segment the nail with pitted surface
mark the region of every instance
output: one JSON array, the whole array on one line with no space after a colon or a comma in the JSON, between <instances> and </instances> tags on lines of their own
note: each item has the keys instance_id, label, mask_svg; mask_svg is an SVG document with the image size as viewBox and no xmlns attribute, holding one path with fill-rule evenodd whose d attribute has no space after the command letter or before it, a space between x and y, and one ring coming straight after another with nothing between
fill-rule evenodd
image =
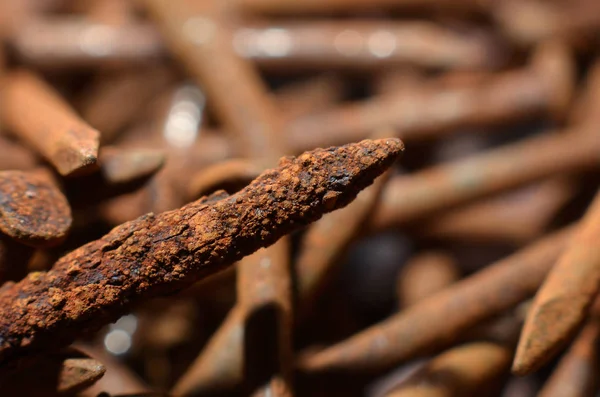
<instances>
[{"instance_id":1,"label":"nail with pitted surface","mask_svg":"<svg viewBox=\"0 0 600 397\"><path fill-rule=\"evenodd\" d=\"M72 224L71 211L67 200L57 187L45 176L37 172L13 171L0 171L0 231L20 242L33 246L49 246L62 242L66 236Z\"/></svg>"},{"instance_id":2,"label":"nail with pitted surface","mask_svg":"<svg viewBox=\"0 0 600 397\"><path fill-rule=\"evenodd\" d=\"M149 214L118 227L102 238L85 245L60 258L48 273L32 273L25 279L0 291L0 310L6 314L0 319L0 366L20 357L70 343L82 333L94 331L127 311L130 306L151 296L173 293L223 268L262 247L270 245L284 235L352 201L358 192L367 186L399 157L404 145L397 139L382 139L304 153L296 158L282 158L278 168L266 171L243 190L231 196L215 195L159 215Z\"/></svg>"}]
</instances>

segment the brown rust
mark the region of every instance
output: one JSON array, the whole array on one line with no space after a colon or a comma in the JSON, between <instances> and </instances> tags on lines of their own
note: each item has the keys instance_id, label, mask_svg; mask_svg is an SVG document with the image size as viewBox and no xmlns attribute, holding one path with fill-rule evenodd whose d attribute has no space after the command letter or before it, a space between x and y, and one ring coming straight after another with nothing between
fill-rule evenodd
<instances>
[{"instance_id":1,"label":"brown rust","mask_svg":"<svg viewBox=\"0 0 600 397\"><path fill-rule=\"evenodd\" d=\"M575 334L587 317L590 308L600 288L600 246L597 242L600 238L600 191L588 209L577 232L573 237L564 253L560 257L537 293L533 304L528 314L519 343L512 369L516 374L525 374L534 371L550 360Z\"/></svg>"},{"instance_id":2,"label":"brown rust","mask_svg":"<svg viewBox=\"0 0 600 397\"><path fill-rule=\"evenodd\" d=\"M96 330L125 312L134 304L153 296L173 293L251 253L260 247L272 244L283 235L319 217L324 213L348 204L398 157L403 149L402 143L394 139L360 142L339 148L321 149L306 153L296 158L283 158L278 169L266 171L245 189L229 197L215 195L187 205L180 209L157 215L150 214L117 227L101 239L89 243L59 259L48 273L31 273L26 279L0 292L0 310L5 314L0 320L0 363L5 364L17 358L69 343L80 334Z\"/></svg>"},{"instance_id":3,"label":"brown rust","mask_svg":"<svg viewBox=\"0 0 600 397\"><path fill-rule=\"evenodd\" d=\"M465 279L456 283L437 294L400 312L384 321L364 330L348 339L315 353L306 355L300 360L299 366L304 372L323 372L336 370L353 372L380 369L422 355L456 340L463 331L516 305L533 294L542 282L553 262L567 243L572 231L568 229L549 236Z\"/></svg>"},{"instance_id":4,"label":"brown rust","mask_svg":"<svg viewBox=\"0 0 600 397\"><path fill-rule=\"evenodd\" d=\"M4 78L0 93L1 97L0 110L5 125L14 133L43 156L64 176L85 173L95 169L98 156L99 142L99 133L82 120L60 96L42 79L31 72L22 70L9 73Z\"/></svg>"},{"instance_id":5,"label":"brown rust","mask_svg":"<svg viewBox=\"0 0 600 397\"><path fill-rule=\"evenodd\" d=\"M598 383L598 378L597 376L600 359L598 355L599 350L600 324L597 318L592 318L588 322L567 352L563 357L546 383L538 395L540 397L560 397L564 396L575 397L581 397L592 396L597 391Z\"/></svg>"},{"instance_id":6,"label":"brown rust","mask_svg":"<svg viewBox=\"0 0 600 397\"><path fill-rule=\"evenodd\" d=\"M0 231L23 243L34 246L47 246L59 243L65 238L71 226L72 220L69 204L58 188L41 173L21 171L0 171Z\"/></svg>"}]
</instances>

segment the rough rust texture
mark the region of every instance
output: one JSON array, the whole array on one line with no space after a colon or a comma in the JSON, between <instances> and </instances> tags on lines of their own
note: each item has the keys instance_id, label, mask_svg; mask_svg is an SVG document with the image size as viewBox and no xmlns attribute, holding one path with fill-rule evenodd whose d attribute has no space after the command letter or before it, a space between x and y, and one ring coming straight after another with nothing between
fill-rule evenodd
<instances>
[{"instance_id":1,"label":"rough rust texture","mask_svg":"<svg viewBox=\"0 0 600 397\"><path fill-rule=\"evenodd\" d=\"M535 299L524 326L513 365L513 373L524 374L534 371L549 360L573 337L588 315L588 311L600 289L600 213L600 191L582 220L580 228L565 252L560 258L537 293Z\"/></svg>"},{"instance_id":2,"label":"rough rust texture","mask_svg":"<svg viewBox=\"0 0 600 397\"><path fill-rule=\"evenodd\" d=\"M0 176L0 230L13 238L30 245L39 246L50 245L61 241L66 235L71 226L72 219L69 205L62 193L41 174L21 171L1 171Z\"/></svg>"},{"instance_id":3,"label":"rough rust texture","mask_svg":"<svg viewBox=\"0 0 600 397\"><path fill-rule=\"evenodd\" d=\"M0 311L5 314L0 319L0 365L18 357L69 343L84 332L95 330L126 312L131 306L152 296L173 293L251 253L261 247L270 245L283 235L318 218L324 213L348 204L362 188L366 187L396 159L404 148L398 139L374 140L337 148L319 149L294 158L282 158L279 168L266 171L245 189L230 197L212 196L159 215L149 214L118 227L102 238L87 244L61 258L49 273L32 273L24 280L0 291Z\"/></svg>"},{"instance_id":4,"label":"rough rust texture","mask_svg":"<svg viewBox=\"0 0 600 397\"><path fill-rule=\"evenodd\" d=\"M64 176L87 172L95 168L98 155L99 139L99 133L79 118L66 102L48 85L35 74L25 71L18 71L7 75L3 82L1 93L0 111L6 126L47 159Z\"/></svg>"},{"instance_id":5,"label":"rough rust texture","mask_svg":"<svg viewBox=\"0 0 600 397\"><path fill-rule=\"evenodd\" d=\"M354 371L379 369L428 352L456 340L460 333L477 324L514 306L532 295L542 282L553 262L566 244L573 231L568 229L549 236L464 280L456 283L437 294L341 342L314 354L304 356L300 363L302 369L309 372L322 372L331 370ZM431 326L439 323L440 319L444 320L438 326Z\"/></svg>"}]
</instances>

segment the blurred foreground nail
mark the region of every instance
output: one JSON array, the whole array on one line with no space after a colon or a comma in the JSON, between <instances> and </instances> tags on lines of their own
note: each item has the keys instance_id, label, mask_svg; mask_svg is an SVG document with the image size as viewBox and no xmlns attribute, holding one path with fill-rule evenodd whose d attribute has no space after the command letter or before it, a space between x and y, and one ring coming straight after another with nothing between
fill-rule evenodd
<instances>
[{"instance_id":1,"label":"blurred foreground nail","mask_svg":"<svg viewBox=\"0 0 600 397\"><path fill-rule=\"evenodd\" d=\"M435 295L396 314L386 320L359 333L346 340L315 353L302 357L298 365L302 371L315 372L344 371L342 372L372 371L390 366L430 352L455 340L463 331L516 305L531 296L537 289L572 234L572 229L566 229L545 238L467 278L454 284Z\"/></svg>"},{"instance_id":2,"label":"blurred foreground nail","mask_svg":"<svg viewBox=\"0 0 600 397\"><path fill-rule=\"evenodd\" d=\"M6 75L0 92L1 96L0 109L3 121L9 129L48 160L63 176L68 176L90 172L95 169L98 156L99 140L99 133L82 120L58 94L46 83L32 73L25 71L18 71Z\"/></svg>"},{"instance_id":3,"label":"blurred foreground nail","mask_svg":"<svg viewBox=\"0 0 600 397\"><path fill-rule=\"evenodd\" d=\"M575 334L588 315L589 310L600 288L600 224L600 192L599 192L582 220L578 230L537 293L533 304L528 314L519 343L513 365L513 372L522 375L535 371L552 358Z\"/></svg>"},{"instance_id":4,"label":"blurred foreground nail","mask_svg":"<svg viewBox=\"0 0 600 397\"><path fill-rule=\"evenodd\" d=\"M598 354L600 330L600 325L597 318L592 318L582 330L569 349L561 359L558 365L538 395L540 397L561 397L565 396L574 397L582 397L591 396L596 393L598 385L598 369L599 359Z\"/></svg>"}]
</instances>

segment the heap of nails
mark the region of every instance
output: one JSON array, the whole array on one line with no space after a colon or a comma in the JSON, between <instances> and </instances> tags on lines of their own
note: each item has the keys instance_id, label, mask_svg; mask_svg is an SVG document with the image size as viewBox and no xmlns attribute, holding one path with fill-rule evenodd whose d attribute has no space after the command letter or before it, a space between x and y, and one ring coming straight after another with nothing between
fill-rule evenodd
<instances>
[{"instance_id":1,"label":"heap of nails","mask_svg":"<svg viewBox=\"0 0 600 397\"><path fill-rule=\"evenodd\" d=\"M0 0L0 396L178 396L321 396L412 397L489 396L507 397L596 396L600 391L600 193L600 2L593 0L88 0Z\"/></svg>"}]
</instances>

